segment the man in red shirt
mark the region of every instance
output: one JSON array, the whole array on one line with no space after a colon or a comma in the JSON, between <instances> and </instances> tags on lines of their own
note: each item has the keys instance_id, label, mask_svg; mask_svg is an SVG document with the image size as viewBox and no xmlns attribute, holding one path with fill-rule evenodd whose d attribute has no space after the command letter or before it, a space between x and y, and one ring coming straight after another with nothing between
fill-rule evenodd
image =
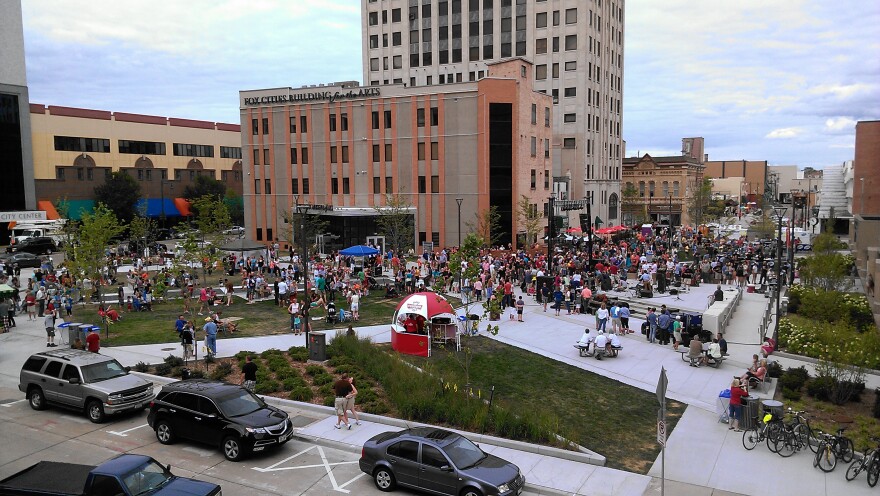
<instances>
[{"instance_id":1,"label":"man in red shirt","mask_svg":"<svg viewBox=\"0 0 880 496\"><path fill-rule=\"evenodd\" d=\"M513 307L514 305L512 295L512 284L509 279L504 284L504 296L502 304L502 309L509 307Z\"/></svg>"},{"instance_id":2,"label":"man in red shirt","mask_svg":"<svg viewBox=\"0 0 880 496\"><path fill-rule=\"evenodd\" d=\"M89 333L86 338L87 349L91 352L98 353L100 348L100 337L98 333L95 329L91 329Z\"/></svg>"}]
</instances>

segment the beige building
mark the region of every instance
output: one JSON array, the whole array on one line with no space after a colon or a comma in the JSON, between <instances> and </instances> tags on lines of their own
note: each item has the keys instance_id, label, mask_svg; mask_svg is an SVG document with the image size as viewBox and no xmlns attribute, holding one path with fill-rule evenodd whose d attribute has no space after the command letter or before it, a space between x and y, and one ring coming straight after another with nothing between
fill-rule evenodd
<instances>
[{"instance_id":1,"label":"beige building","mask_svg":"<svg viewBox=\"0 0 880 496\"><path fill-rule=\"evenodd\" d=\"M623 160L623 190L634 189L637 193L633 201L623 206L624 220L627 224L631 224L640 217L645 218L649 221L667 225L678 226L692 223L687 206L697 186L701 183L704 172L702 161L690 156L653 157L646 153L643 157L627 158Z\"/></svg>"},{"instance_id":2,"label":"beige building","mask_svg":"<svg viewBox=\"0 0 880 496\"><path fill-rule=\"evenodd\" d=\"M414 248L430 243L438 247L456 245L478 213L497 206L500 217L499 243L515 243L522 237L517 212L520 196L527 195L533 211L542 212L551 193L552 97L532 90L533 64L523 59L515 58L488 66L488 74L478 81L432 86L392 85L361 87L355 81L307 87L240 91L240 100L244 170L245 219L250 236L259 241L293 242L283 218L297 203L315 205L311 212L329 219L326 251L372 241L379 243L375 209L387 206L388 195L400 195L411 207L414 225Z\"/></svg>"},{"instance_id":3,"label":"beige building","mask_svg":"<svg viewBox=\"0 0 880 496\"><path fill-rule=\"evenodd\" d=\"M488 74L491 62L518 56L526 58L536 64L532 76L535 89L553 97L553 173L564 185L555 189L566 191L567 199L583 199L592 194L594 215L600 217L607 226L620 223L616 206L619 202L622 158L624 154L622 136L623 64L624 52L624 0L496 0L426 0L418 2L399 0L361 0L364 83L371 86L397 84L415 87L477 81ZM570 222L576 225L577 212L571 212Z\"/></svg>"},{"instance_id":4,"label":"beige building","mask_svg":"<svg viewBox=\"0 0 880 496\"><path fill-rule=\"evenodd\" d=\"M187 215L185 207L172 199L182 196L185 187L202 174L222 181L236 193L242 194L240 125L98 110L31 104L30 111L36 190L39 209L49 210L61 200L69 201L71 217L76 218L93 206L94 188L102 183L111 172L122 170L140 182L142 196L147 202L148 215L158 217L163 213L167 216Z\"/></svg>"}]
</instances>

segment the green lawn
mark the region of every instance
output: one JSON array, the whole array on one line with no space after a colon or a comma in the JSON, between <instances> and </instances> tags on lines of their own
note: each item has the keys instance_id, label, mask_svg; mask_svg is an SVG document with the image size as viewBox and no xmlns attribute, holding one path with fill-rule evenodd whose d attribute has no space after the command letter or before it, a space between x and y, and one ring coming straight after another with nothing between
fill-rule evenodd
<instances>
[{"instance_id":1,"label":"green lawn","mask_svg":"<svg viewBox=\"0 0 880 496\"><path fill-rule=\"evenodd\" d=\"M114 346L161 343L174 341L178 339L174 326L177 316L183 311L183 299L173 299L165 303L154 303L152 312L125 312L122 320L110 326L109 338L102 338L102 346ZM233 337L244 337L276 334L290 332L290 319L286 309L275 306L272 300L264 301L249 305L240 298L235 297L233 306L221 308L223 317L242 317L238 323L238 330ZM390 323L394 310L402 298L384 299L384 292L376 291L361 299L360 320L354 326L365 326ZM89 305L83 306L77 305L74 310L74 321L100 324L100 319L97 315L97 306ZM327 325L326 320L312 320L312 329L316 331L342 327L348 324ZM194 312L185 316L188 319L193 319L199 328L203 325L205 316L199 316ZM326 316L325 309L311 309L311 317ZM348 305L341 296L336 299L337 308L348 308ZM454 305L459 304L456 299L450 297L450 302ZM228 337L221 334L220 339Z\"/></svg>"},{"instance_id":2,"label":"green lawn","mask_svg":"<svg viewBox=\"0 0 880 496\"><path fill-rule=\"evenodd\" d=\"M536 354L483 337L474 337L469 342L473 357L470 368L470 379L474 388L484 399L488 397L491 386L495 386L494 401L506 405L513 411L547 412L557 415L566 422L567 431L572 433L574 441L607 457L607 466L646 474L659 453L659 446L656 441L656 424L658 405L655 394L607 378ZM401 355L407 361L459 384L464 383L462 366L445 351L435 352L430 359ZM667 420L670 433L684 411L685 405L667 399Z\"/></svg>"}]
</instances>

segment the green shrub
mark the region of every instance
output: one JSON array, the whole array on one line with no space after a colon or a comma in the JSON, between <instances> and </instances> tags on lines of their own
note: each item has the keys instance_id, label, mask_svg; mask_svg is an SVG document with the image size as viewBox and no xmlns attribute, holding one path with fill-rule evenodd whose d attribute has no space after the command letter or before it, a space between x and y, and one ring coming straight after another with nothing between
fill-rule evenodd
<instances>
[{"instance_id":1,"label":"green shrub","mask_svg":"<svg viewBox=\"0 0 880 496\"><path fill-rule=\"evenodd\" d=\"M292 368L293 367L288 367L288 368L280 370L276 372L275 376L277 380L282 381L292 378L299 378L301 377L298 371Z\"/></svg>"},{"instance_id":2,"label":"green shrub","mask_svg":"<svg viewBox=\"0 0 880 496\"><path fill-rule=\"evenodd\" d=\"M783 387L782 391L782 395L785 400L794 401L799 401L802 396L801 392L799 390L795 390Z\"/></svg>"},{"instance_id":3,"label":"green shrub","mask_svg":"<svg viewBox=\"0 0 880 496\"><path fill-rule=\"evenodd\" d=\"M307 348L303 346L296 346L288 349L288 354L291 360L298 362L306 362L309 358L309 352Z\"/></svg>"},{"instance_id":4,"label":"green shrub","mask_svg":"<svg viewBox=\"0 0 880 496\"><path fill-rule=\"evenodd\" d=\"M163 363L156 366L154 370L155 374L161 376L169 376L172 372L172 366L166 363Z\"/></svg>"},{"instance_id":5,"label":"green shrub","mask_svg":"<svg viewBox=\"0 0 880 496\"><path fill-rule=\"evenodd\" d=\"M353 375L360 372L360 371L355 365L351 364L342 364L335 367L335 373L339 375L346 374Z\"/></svg>"},{"instance_id":6,"label":"green shrub","mask_svg":"<svg viewBox=\"0 0 880 496\"><path fill-rule=\"evenodd\" d=\"M774 378L778 378L782 377L783 373L783 369L780 363L774 360L768 364L768 376Z\"/></svg>"},{"instance_id":7,"label":"green shrub","mask_svg":"<svg viewBox=\"0 0 880 496\"><path fill-rule=\"evenodd\" d=\"M260 358L267 359L273 356L277 356L281 355L281 351L277 349L268 349L260 354Z\"/></svg>"},{"instance_id":8,"label":"green shrub","mask_svg":"<svg viewBox=\"0 0 880 496\"><path fill-rule=\"evenodd\" d=\"M333 407L335 404L335 396L331 395L329 396L325 396L324 399L323 404L324 406Z\"/></svg>"},{"instance_id":9,"label":"green shrub","mask_svg":"<svg viewBox=\"0 0 880 496\"><path fill-rule=\"evenodd\" d=\"M332 384L328 383L323 385L319 388L319 393L324 396L332 395L335 396L334 390L333 389Z\"/></svg>"},{"instance_id":10,"label":"green shrub","mask_svg":"<svg viewBox=\"0 0 880 496\"><path fill-rule=\"evenodd\" d=\"M288 391L294 390L295 388L302 387L307 387L308 385L301 377L297 376L298 377L291 377L283 380L282 385L283 390Z\"/></svg>"},{"instance_id":11,"label":"green shrub","mask_svg":"<svg viewBox=\"0 0 880 496\"><path fill-rule=\"evenodd\" d=\"M219 363L209 375L210 379L215 380L225 380L226 377L233 372L232 364L227 362Z\"/></svg>"},{"instance_id":12,"label":"green shrub","mask_svg":"<svg viewBox=\"0 0 880 496\"><path fill-rule=\"evenodd\" d=\"M283 356L276 355L270 356L270 358L266 360L268 366L271 371L276 372L292 369L289 363Z\"/></svg>"},{"instance_id":13,"label":"green shrub","mask_svg":"<svg viewBox=\"0 0 880 496\"><path fill-rule=\"evenodd\" d=\"M309 402L314 398L314 394L311 388L304 386L294 388L289 395L289 399L296 401Z\"/></svg>"},{"instance_id":14,"label":"green shrub","mask_svg":"<svg viewBox=\"0 0 880 496\"><path fill-rule=\"evenodd\" d=\"M325 373L323 374L318 374L313 377L313 383L317 386L321 386L327 384L332 384L334 381L334 377L329 374Z\"/></svg>"},{"instance_id":15,"label":"green shrub","mask_svg":"<svg viewBox=\"0 0 880 496\"><path fill-rule=\"evenodd\" d=\"M149 371L150 366L141 360L140 362L136 363L132 370L134 370L138 372L145 373Z\"/></svg>"},{"instance_id":16,"label":"green shrub","mask_svg":"<svg viewBox=\"0 0 880 496\"><path fill-rule=\"evenodd\" d=\"M201 379L205 378L205 374L204 371L200 370L191 370L190 373L190 378L195 379Z\"/></svg>"},{"instance_id":17,"label":"green shrub","mask_svg":"<svg viewBox=\"0 0 880 496\"><path fill-rule=\"evenodd\" d=\"M179 367L184 365L184 360L180 357L175 356L170 354L164 359L164 363L172 367Z\"/></svg>"},{"instance_id":18,"label":"green shrub","mask_svg":"<svg viewBox=\"0 0 880 496\"><path fill-rule=\"evenodd\" d=\"M810 380L807 384L807 394L812 397L820 401L829 401L833 394L836 386L835 381L833 378L826 376L821 376Z\"/></svg>"},{"instance_id":19,"label":"green shrub","mask_svg":"<svg viewBox=\"0 0 880 496\"><path fill-rule=\"evenodd\" d=\"M366 412L371 414L382 415L390 411L390 409L387 404L377 401L373 401L375 402L370 402L360 405L362 411Z\"/></svg>"},{"instance_id":20,"label":"green shrub","mask_svg":"<svg viewBox=\"0 0 880 496\"><path fill-rule=\"evenodd\" d=\"M314 376L322 374L328 374L327 370L321 365L307 365L305 371L307 375Z\"/></svg>"},{"instance_id":21,"label":"green shrub","mask_svg":"<svg viewBox=\"0 0 880 496\"><path fill-rule=\"evenodd\" d=\"M277 381L273 380L269 380L261 381L258 380L257 384L255 388L254 392L258 394L268 394L276 392L281 389L281 384Z\"/></svg>"}]
</instances>

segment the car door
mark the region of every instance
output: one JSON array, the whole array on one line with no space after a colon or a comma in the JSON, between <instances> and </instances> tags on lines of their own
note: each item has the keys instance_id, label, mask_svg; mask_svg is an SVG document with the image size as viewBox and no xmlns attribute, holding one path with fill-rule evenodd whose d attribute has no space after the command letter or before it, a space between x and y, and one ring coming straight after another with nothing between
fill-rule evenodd
<instances>
[{"instance_id":1,"label":"car door","mask_svg":"<svg viewBox=\"0 0 880 496\"><path fill-rule=\"evenodd\" d=\"M219 445L225 421L220 417L219 412L213 401L208 398L199 396L198 410L194 417L194 432L202 442Z\"/></svg>"},{"instance_id":2,"label":"car door","mask_svg":"<svg viewBox=\"0 0 880 496\"><path fill-rule=\"evenodd\" d=\"M197 441L202 442L202 439L198 435L195 418L198 413L198 405L199 397L189 393L178 391L171 400L174 407L169 408L170 418L173 431L176 435Z\"/></svg>"},{"instance_id":3,"label":"car door","mask_svg":"<svg viewBox=\"0 0 880 496\"><path fill-rule=\"evenodd\" d=\"M83 392L82 379L79 369L75 366L71 364L66 364L63 369L60 378L57 380L58 384L57 395L58 401L77 408L83 407ZM70 382L74 379L74 383Z\"/></svg>"},{"instance_id":4,"label":"car door","mask_svg":"<svg viewBox=\"0 0 880 496\"><path fill-rule=\"evenodd\" d=\"M412 487L419 487L419 467L418 458L419 444L417 441L403 440L389 446L386 451L387 459L391 465L396 480L401 484L408 485Z\"/></svg>"},{"instance_id":5,"label":"car door","mask_svg":"<svg viewBox=\"0 0 880 496\"><path fill-rule=\"evenodd\" d=\"M60 361L56 360L50 360L45 367L43 372L40 376L39 380L39 384L42 388L46 399L53 402L60 402L59 395L60 386L59 385L61 371L64 364Z\"/></svg>"},{"instance_id":6,"label":"car door","mask_svg":"<svg viewBox=\"0 0 880 496\"><path fill-rule=\"evenodd\" d=\"M458 477L452 464L439 449L426 443L422 443L421 452L421 461L419 471L419 487L425 489L443 494L453 495L458 494Z\"/></svg>"}]
</instances>

